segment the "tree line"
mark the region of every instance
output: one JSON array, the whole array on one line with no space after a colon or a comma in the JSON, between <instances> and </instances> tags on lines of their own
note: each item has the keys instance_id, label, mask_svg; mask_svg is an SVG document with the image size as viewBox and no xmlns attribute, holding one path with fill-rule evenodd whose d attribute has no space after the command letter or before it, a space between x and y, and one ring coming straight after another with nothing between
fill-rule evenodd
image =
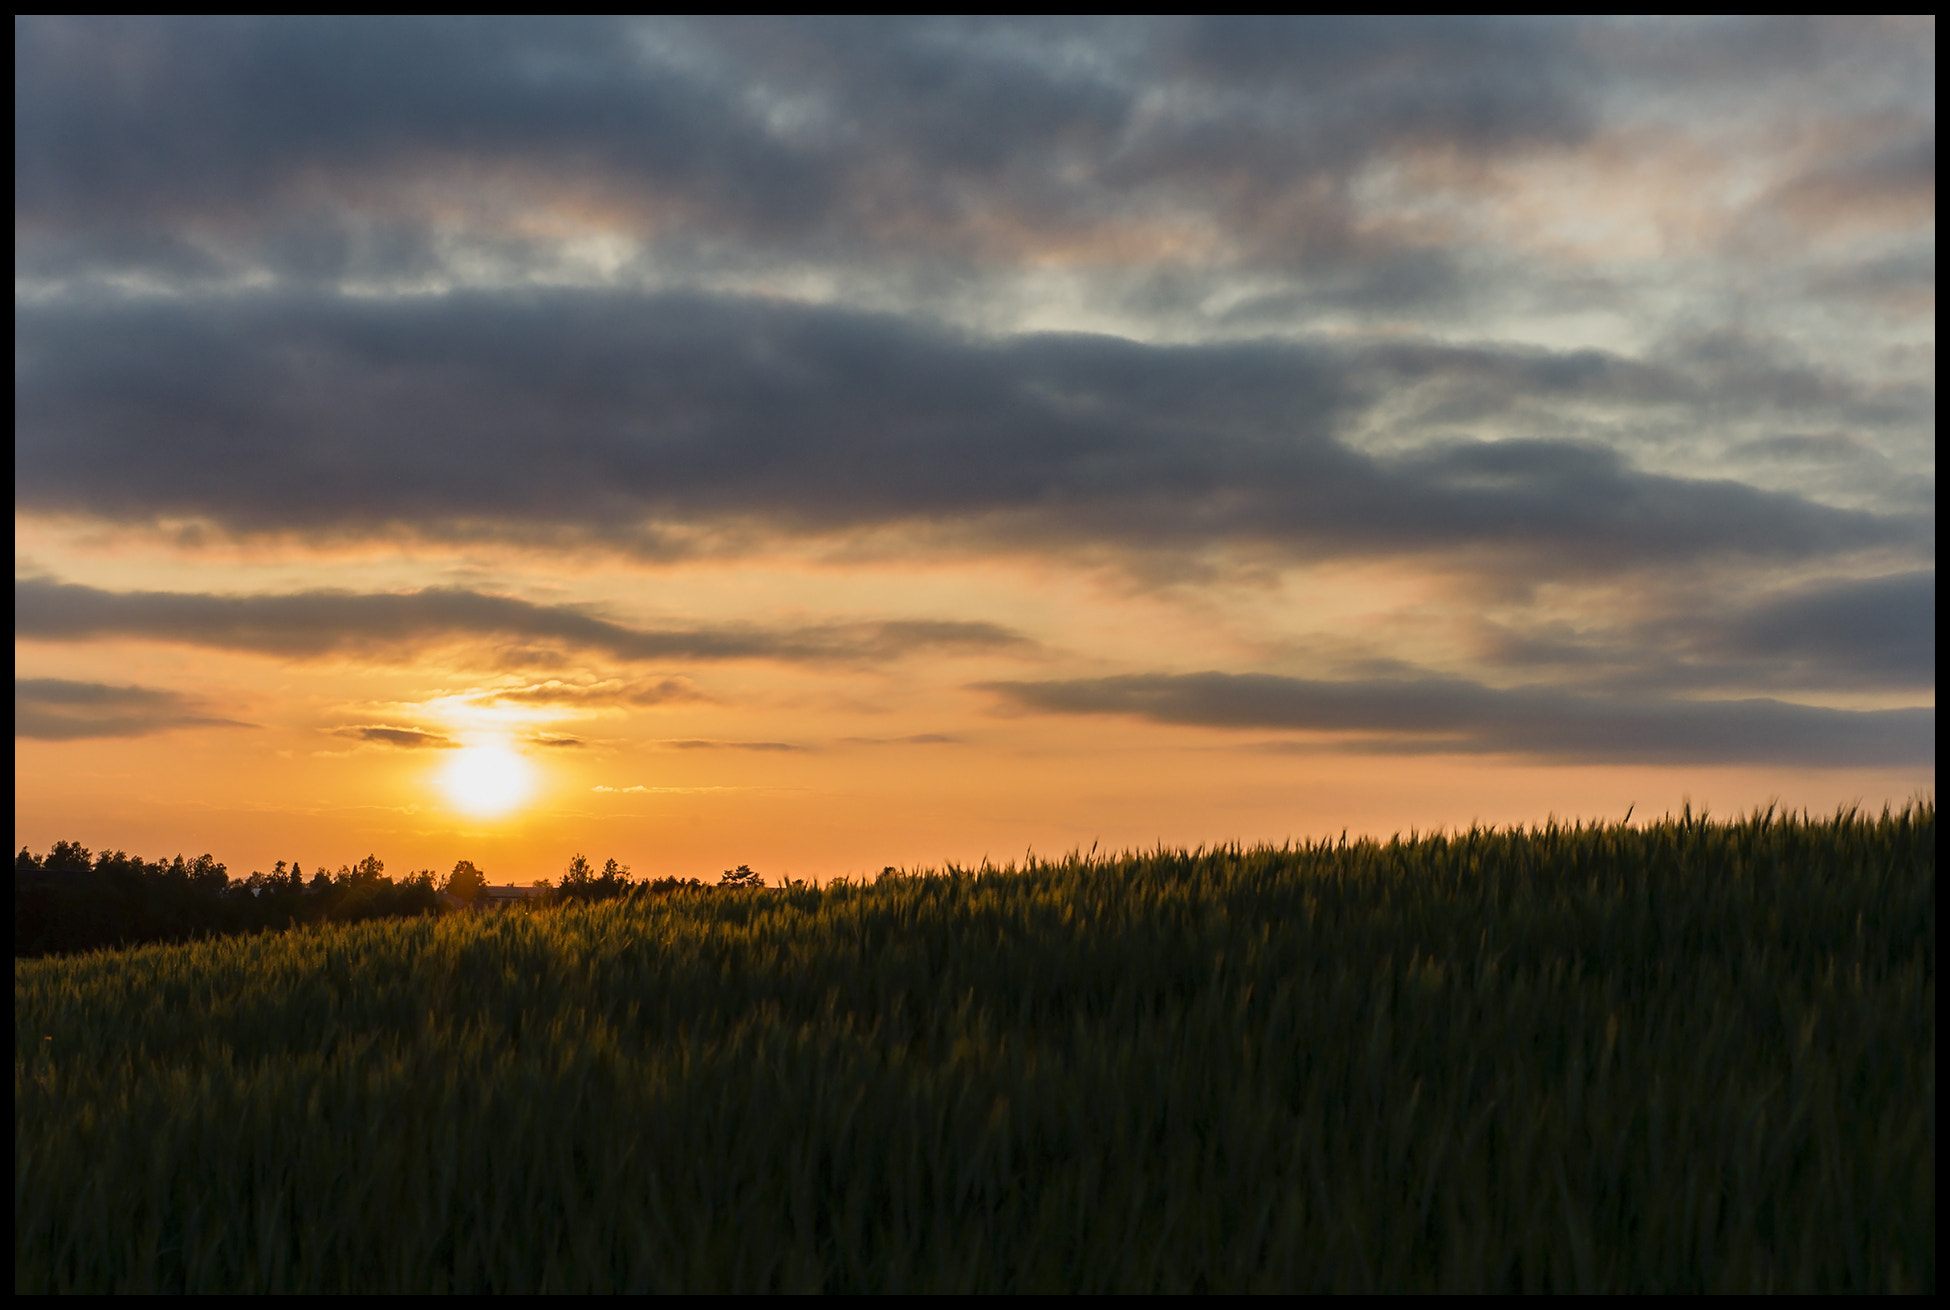
<instances>
[{"instance_id":1,"label":"tree line","mask_svg":"<svg viewBox=\"0 0 1950 1310\"><path fill-rule=\"evenodd\" d=\"M17 957L188 940L200 937L286 929L303 924L428 915L482 907L488 879L472 861L461 859L445 877L423 868L395 881L375 854L330 873L323 865L308 874L299 862L278 861L272 870L232 879L226 865L207 853L196 858L147 861L119 850L92 853L79 843L60 841L41 857L22 846L15 866L15 952ZM605 900L622 896L764 887L764 879L745 865L726 871L715 887L695 878L639 879L612 857L599 869L578 852L558 881L540 880L522 908Z\"/></svg>"}]
</instances>

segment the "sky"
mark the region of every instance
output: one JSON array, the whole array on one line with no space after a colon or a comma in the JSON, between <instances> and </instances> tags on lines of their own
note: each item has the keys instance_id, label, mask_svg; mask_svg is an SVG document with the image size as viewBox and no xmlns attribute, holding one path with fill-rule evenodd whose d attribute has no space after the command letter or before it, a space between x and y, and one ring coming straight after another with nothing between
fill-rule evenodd
<instances>
[{"instance_id":1,"label":"sky","mask_svg":"<svg viewBox=\"0 0 1950 1310\"><path fill-rule=\"evenodd\" d=\"M16 18L16 844L216 854L233 872L381 857L391 874L472 859L496 882L558 876L572 854L708 881L734 864L812 880L1039 855L1662 815L1894 804L1934 792L1934 20L587 21Z\"/></svg>"}]
</instances>

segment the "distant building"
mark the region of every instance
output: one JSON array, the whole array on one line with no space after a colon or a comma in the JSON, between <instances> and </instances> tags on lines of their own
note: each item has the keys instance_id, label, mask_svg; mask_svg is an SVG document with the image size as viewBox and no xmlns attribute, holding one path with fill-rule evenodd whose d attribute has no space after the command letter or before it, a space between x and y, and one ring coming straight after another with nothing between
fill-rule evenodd
<instances>
[{"instance_id":1,"label":"distant building","mask_svg":"<svg viewBox=\"0 0 1950 1310\"><path fill-rule=\"evenodd\" d=\"M517 905L543 895L547 889L539 886L500 885L484 884L471 904L447 893L440 894L441 903L449 908L484 911Z\"/></svg>"}]
</instances>

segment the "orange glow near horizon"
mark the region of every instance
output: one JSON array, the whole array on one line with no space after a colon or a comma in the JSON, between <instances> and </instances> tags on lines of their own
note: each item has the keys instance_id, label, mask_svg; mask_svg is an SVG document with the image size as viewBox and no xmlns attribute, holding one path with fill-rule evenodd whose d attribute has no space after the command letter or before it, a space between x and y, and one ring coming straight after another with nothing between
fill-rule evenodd
<instances>
[{"instance_id":1,"label":"orange glow near horizon","mask_svg":"<svg viewBox=\"0 0 1950 1310\"><path fill-rule=\"evenodd\" d=\"M59 839L154 857L210 851L239 877L283 859L336 866L376 853L393 875L469 859L499 883L559 877L572 854L618 859L642 876L714 877L735 865L815 880L1068 852L1268 842L1582 819L1655 818L1688 802L1726 816L1770 803L1820 812L1857 801L1873 808L1934 790L1933 769L1563 764L1490 754L1359 754L1349 735L1181 725L1123 716L1036 714L1009 707L984 685L1158 668L1192 672L1288 660L1327 666L1371 644L1404 643L1466 675L1477 637L1467 596L1445 594L1438 578L1370 563L1264 583L1139 589L1039 566L859 563L822 569L778 559L608 572L504 552L483 588L585 605L615 596L655 595L658 613L607 612L641 624L680 614L800 623L875 614L978 615L1027 635L1026 645L926 651L882 662L725 660L647 665L488 646L339 654L309 660L154 642L16 643L18 676L172 689L202 722L141 736L16 741L16 844L42 851ZM230 573L209 589L397 588L385 560L365 568L332 556L311 570L285 555L270 578ZM34 539L36 563L89 586L139 588L115 552L63 547L44 527ZM186 579L213 567L191 553L173 560ZM130 564L154 570L158 556L145 550Z\"/></svg>"}]
</instances>

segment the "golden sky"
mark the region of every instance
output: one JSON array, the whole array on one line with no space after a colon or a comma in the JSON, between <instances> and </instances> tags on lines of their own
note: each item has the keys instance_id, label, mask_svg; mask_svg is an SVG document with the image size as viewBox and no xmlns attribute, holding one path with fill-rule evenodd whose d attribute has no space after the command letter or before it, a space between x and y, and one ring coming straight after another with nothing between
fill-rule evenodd
<instances>
[{"instance_id":1,"label":"golden sky","mask_svg":"<svg viewBox=\"0 0 1950 1310\"><path fill-rule=\"evenodd\" d=\"M1934 790L1934 22L453 23L20 19L16 24L16 844L216 854L238 875L281 859L334 866L377 852L392 873L472 859L498 881L557 875L573 853L706 879L735 864L813 879L1078 849L1268 841L1699 808L1878 806Z\"/></svg>"}]
</instances>

